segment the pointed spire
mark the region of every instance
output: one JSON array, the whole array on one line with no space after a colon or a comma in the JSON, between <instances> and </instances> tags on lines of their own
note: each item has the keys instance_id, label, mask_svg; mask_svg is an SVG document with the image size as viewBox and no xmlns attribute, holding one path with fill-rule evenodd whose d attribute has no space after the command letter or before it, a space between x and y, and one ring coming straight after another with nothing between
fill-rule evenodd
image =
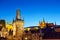
<instances>
[{"instance_id":1,"label":"pointed spire","mask_svg":"<svg viewBox=\"0 0 60 40\"><path fill-rule=\"evenodd\" d=\"M40 25L40 20L39 23Z\"/></svg>"},{"instance_id":2,"label":"pointed spire","mask_svg":"<svg viewBox=\"0 0 60 40\"><path fill-rule=\"evenodd\" d=\"M38 25L39 25L40 28L40 20Z\"/></svg>"},{"instance_id":3,"label":"pointed spire","mask_svg":"<svg viewBox=\"0 0 60 40\"><path fill-rule=\"evenodd\" d=\"M43 22L45 22L44 17L43 18Z\"/></svg>"},{"instance_id":4,"label":"pointed spire","mask_svg":"<svg viewBox=\"0 0 60 40\"><path fill-rule=\"evenodd\" d=\"M14 18L13 21L14 23Z\"/></svg>"},{"instance_id":5,"label":"pointed spire","mask_svg":"<svg viewBox=\"0 0 60 40\"><path fill-rule=\"evenodd\" d=\"M23 19L24 21L24 18Z\"/></svg>"},{"instance_id":6,"label":"pointed spire","mask_svg":"<svg viewBox=\"0 0 60 40\"><path fill-rule=\"evenodd\" d=\"M20 10L18 8L16 11L16 19L20 19L21 14L20 16Z\"/></svg>"},{"instance_id":7,"label":"pointed spire","mask_svg":"<svg viewBox=\"0 0 60 40\"><path fill-rule=\"evenodd\" d=\"M56 26L56 21L55 24Z\"/></svg>"}]
</instances>

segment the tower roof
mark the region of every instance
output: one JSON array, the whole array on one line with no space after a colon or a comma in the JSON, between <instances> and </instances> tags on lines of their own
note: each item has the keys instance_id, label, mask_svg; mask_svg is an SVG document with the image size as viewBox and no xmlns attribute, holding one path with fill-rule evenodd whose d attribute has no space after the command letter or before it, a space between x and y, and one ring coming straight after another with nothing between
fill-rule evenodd
<instances>
[{"instance_id":1,"label":"tower roof","mask_svg":"<svg viewBox=\"0 0 60 40\"><path fill-rule=\"evenodd\" d=\"M21 18L20 11L18 8L16 11L16 19L20 19Z\"/></svg>"}]
</instances>

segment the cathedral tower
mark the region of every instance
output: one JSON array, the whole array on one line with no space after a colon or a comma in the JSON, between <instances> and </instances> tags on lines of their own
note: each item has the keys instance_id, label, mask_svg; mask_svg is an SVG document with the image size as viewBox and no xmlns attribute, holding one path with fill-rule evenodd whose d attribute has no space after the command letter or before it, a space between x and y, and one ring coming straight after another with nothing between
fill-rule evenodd
<instances>
[{"instance_id":1,"label":"cathedral tower","mask_svg":"<svg viewBox=\"0 0 60 40\"><path fill-rule=\"evenodd\" d=\"M45 28L46 26L46 24L44 19L43 17L43 21L40 23L39 23L41 28Z\"/></svg>"},{"instance_id":2,"label":"cathedral tower","mask_svg":"<svg viewBox=\"0 0 60 40\"><path fill-rule=\"evenodd\" d=\"M15 36L20 40L22 40L22 36L24 31L24 20L22 20L20 14L20 10L18 10L20 9L16 10L16 20L13 21L13 28L14 26L13 32L13 36Z\"/></svg>"}]
</instances>

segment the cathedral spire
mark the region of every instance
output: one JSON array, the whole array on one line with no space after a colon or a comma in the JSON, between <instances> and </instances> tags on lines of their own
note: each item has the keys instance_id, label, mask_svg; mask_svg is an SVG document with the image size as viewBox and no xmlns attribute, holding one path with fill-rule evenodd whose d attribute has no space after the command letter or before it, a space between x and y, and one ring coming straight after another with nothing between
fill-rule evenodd
<instances>
[{"instance_id":1,"label":"cathedral spire","mask_svg":"<svg viewBox=\"0 0 60 40\"><path fill-rule=\"evenodd\" d=\"M56 26L56 21L55 24Z\"/></svg>"},{"instance_id":2,"label":"cathedral spire","mask_svg":"<svg viewBox=\"0 0 60 40\"><path fill-rule=\"evenodd\" d=\"M39 22L39 27L40 25L40 20Z\"/></svg>"},{"instance_id":3,"label":"cathedral spire","mask_svg":"<svg viewBox=\"0 0 60 40\"><path fill-rule=\"evenodd\" d=\"M20 10L18 8L16 11L16 19L20 19L21 18L20 15Z\"/></svg>"},{"instance_id":4,"label":"cathedral spire","mask_svg":"<svg viewBox=\"0 0 60 40\"><path fill-rule=\"evenodd\" d=\"M43 22L45 22L44 18L43 17Z\"/></svg>"}]
</instances>

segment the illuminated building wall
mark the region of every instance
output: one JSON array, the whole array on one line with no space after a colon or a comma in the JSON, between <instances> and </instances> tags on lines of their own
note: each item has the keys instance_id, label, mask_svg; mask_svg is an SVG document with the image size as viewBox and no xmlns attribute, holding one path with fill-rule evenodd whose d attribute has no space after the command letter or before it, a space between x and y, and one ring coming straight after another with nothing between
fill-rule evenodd
<instances>
[{"instance_id":1,"label":"illuminated building wall","mask_svg":"<svg viewBox=\"0 0 60 40\"><path fill-rule=\"evenodd\" d=\"M39 21L39 24L40 28L45 28L46 26L46 24L44 20L40 23Z\"/></svg>"},{"instance_id":2,"label":"illuminated building wall","mask_svg":"<svg viewBox=\"0 0 60 40\"><path fill-rule=\"evenodd\" d=\"M6 23L6 27L9 33L10 30L13 30L13 25L8 23Z\"/></svg>"}]
</instances>

